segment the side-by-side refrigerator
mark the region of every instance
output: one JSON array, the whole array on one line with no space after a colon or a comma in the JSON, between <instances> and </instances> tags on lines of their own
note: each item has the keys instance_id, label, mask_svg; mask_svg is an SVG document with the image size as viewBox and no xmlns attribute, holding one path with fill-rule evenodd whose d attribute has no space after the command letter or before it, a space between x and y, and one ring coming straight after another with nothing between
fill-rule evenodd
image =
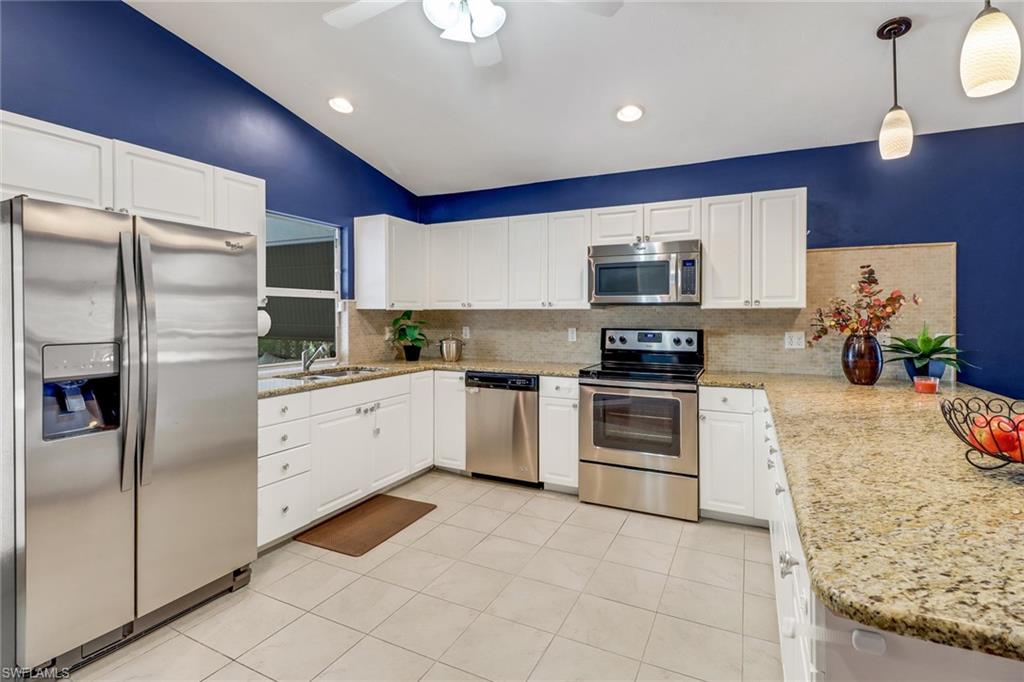
<instances>
[{"instance_id":1,"label":"side-by-side refrigerator","mask_svg":"<svg viewBox=\"0 0 1024 682\"><path fill-rule=\"evenodd\" d=\"M21 667L69 666L111 648L207 598L248 583L248 565L256 556L256 250L256 237L18 197L0 204L0 303L0 343L3 548L4 589L0 597L4 645Z\"/></svg>"}]
</instances>

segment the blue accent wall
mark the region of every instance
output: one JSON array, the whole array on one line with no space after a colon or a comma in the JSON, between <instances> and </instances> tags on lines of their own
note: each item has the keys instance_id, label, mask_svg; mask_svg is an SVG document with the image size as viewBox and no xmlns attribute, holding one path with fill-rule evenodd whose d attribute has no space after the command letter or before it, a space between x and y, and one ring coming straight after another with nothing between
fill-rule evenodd
<instances>
[{"instance_id":1,"label":"blue accent wall","mask_svg":"<svg viewBox=\"0 0 1024 682\"><path fill-rule=\"evenodd\" d=\"M917 136L911 156L899 160L882 161L875 142L746 157L649 170L611 174L420 198L420 220L425 223L566 210L807 186L809 242L811 248L948 241L957 242L957 290L959 342L978 369L966 368L963 381L1017 398L1024 398L1024 207L1024 123ZM1007 96L1020 96L1020 85Z\"/></svg>"},{"instance_id":2,"label":"blue accent wall","mask_svg":"<svg viewBox=\"0 0 1024 682\"><path fill-rule=\"evenodd\" d=\"M223 66L122 2L1 2L0 7L0 108L107 137L115 138L266 179L268 209L341 225L351 254L352 216L384 212L413 220L417 217L417 197L298 117ZM352 291L351 268L347 268L343 291Z\"/></svg>"}]
</instances>

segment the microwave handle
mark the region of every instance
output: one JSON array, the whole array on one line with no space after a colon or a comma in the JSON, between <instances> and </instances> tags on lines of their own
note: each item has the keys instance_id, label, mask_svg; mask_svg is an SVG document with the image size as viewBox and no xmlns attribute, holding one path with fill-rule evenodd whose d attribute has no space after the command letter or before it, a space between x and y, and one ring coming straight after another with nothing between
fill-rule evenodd
<instances>
[{"instance_id":1,"label":"microwave handle","mask_svg":"<svg viewBox=\"0 0 1024 682\"><path fill-rule=\"evenodd\" d=\"M677 253L670 253L670 288L669 297L671 301L677 302L680 300L681 282L681 272L679 256Z\"/></svg>"}]
</instances>

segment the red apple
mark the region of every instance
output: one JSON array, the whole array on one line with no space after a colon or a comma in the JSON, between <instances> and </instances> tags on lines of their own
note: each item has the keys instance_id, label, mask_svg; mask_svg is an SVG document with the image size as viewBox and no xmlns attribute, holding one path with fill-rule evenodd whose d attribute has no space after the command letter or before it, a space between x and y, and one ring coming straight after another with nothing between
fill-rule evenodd
<instances>
[{"instance_id":1,"label":"red apple","mask_svg":"<svg viewBox=\"0 0 1024 682\"><path fill-rule=\"evenodd\" d=\"M994 434L994 429L991 429L987 418L981 415L975 415L973 419L973 423L968 433L968 440L973 447L980 452L992 455L1000 453L999 447Z\"/></svg>"},{"instance_id":2,"label":"red apple","mask_svg":"<svg viewBox=\"0 0 1024 682\"><path fill-rule=\"evenodd\" d=\"M990 418L990 426L1000 452L1019 462L1024 460L1024 456L1021 452L1021 441L1018 435L1018 428L1019 424L1007 417L1000 415Z\"/></svg>"}]
</instances>

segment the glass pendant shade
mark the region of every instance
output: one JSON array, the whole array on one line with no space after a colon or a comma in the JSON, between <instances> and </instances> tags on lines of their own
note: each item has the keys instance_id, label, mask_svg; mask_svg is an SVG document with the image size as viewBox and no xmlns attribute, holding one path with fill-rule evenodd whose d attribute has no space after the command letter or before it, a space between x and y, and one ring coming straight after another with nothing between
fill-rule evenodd
<instances>
[{"instance_id":1,"label":"glass pendant shade","mask_svg":"<svg viewBox=\"0 0 1024 682\"><path fill-rule=\"evenodd\" d=\"M491 0L468 0L468 6L472 19L472 33L479 38L486 38L496 33L504 24L506 17L506 11L501 7L494 5Z\"/></svg>"},{"instance_id":2,"label":"glass pendant shade","mask_svg":"<svg viewBox=\"0 0 1024 682\"><path fill-rule=\"evenodd\" d=\"M431 23L439 29L446 30L455 25L459 19L460 9L460 2L457 0L423 0L422 7L425 15Z\"/></svg>"},{"instance_id":3,"label":"glass pendant shade","mask_svg":"<svg viewBox=\"0 0 1024 682\"><path fill-rule=\"evenodd\" d=\"M988 5L973 22L964 41L960 58L960 75L964 92L970 97L985 97L1005 91L1014 85L1018 77L1021 64L1021 41L1013 22L1006 14Z\"/></svg>"},{"instance_id":4,"label":"glass pendant shade","mask_svg":"<svg viewBox=\"0 0 1024 682\"><path fill-rule=\"evenodd\" d=\"M910 154L913 144L914 134L911 120L905 109L895 104L887 113L883 120L879 135L879 148L882 159L889 160L904 157Z\"/></svg>"},{"instance_id":5,"label":"glass pendant shade","mask_svg":"<svg viewBox=\"0 0 1024 682\"><path fill-rule=\"evenodd\" d=\"M441 38L454 41L468 43L476 43L471 30L471 20L469 11L465 4L459 4L458 18L455 24L446 29L441 35Z\"/></svg>"}]
</instances>

